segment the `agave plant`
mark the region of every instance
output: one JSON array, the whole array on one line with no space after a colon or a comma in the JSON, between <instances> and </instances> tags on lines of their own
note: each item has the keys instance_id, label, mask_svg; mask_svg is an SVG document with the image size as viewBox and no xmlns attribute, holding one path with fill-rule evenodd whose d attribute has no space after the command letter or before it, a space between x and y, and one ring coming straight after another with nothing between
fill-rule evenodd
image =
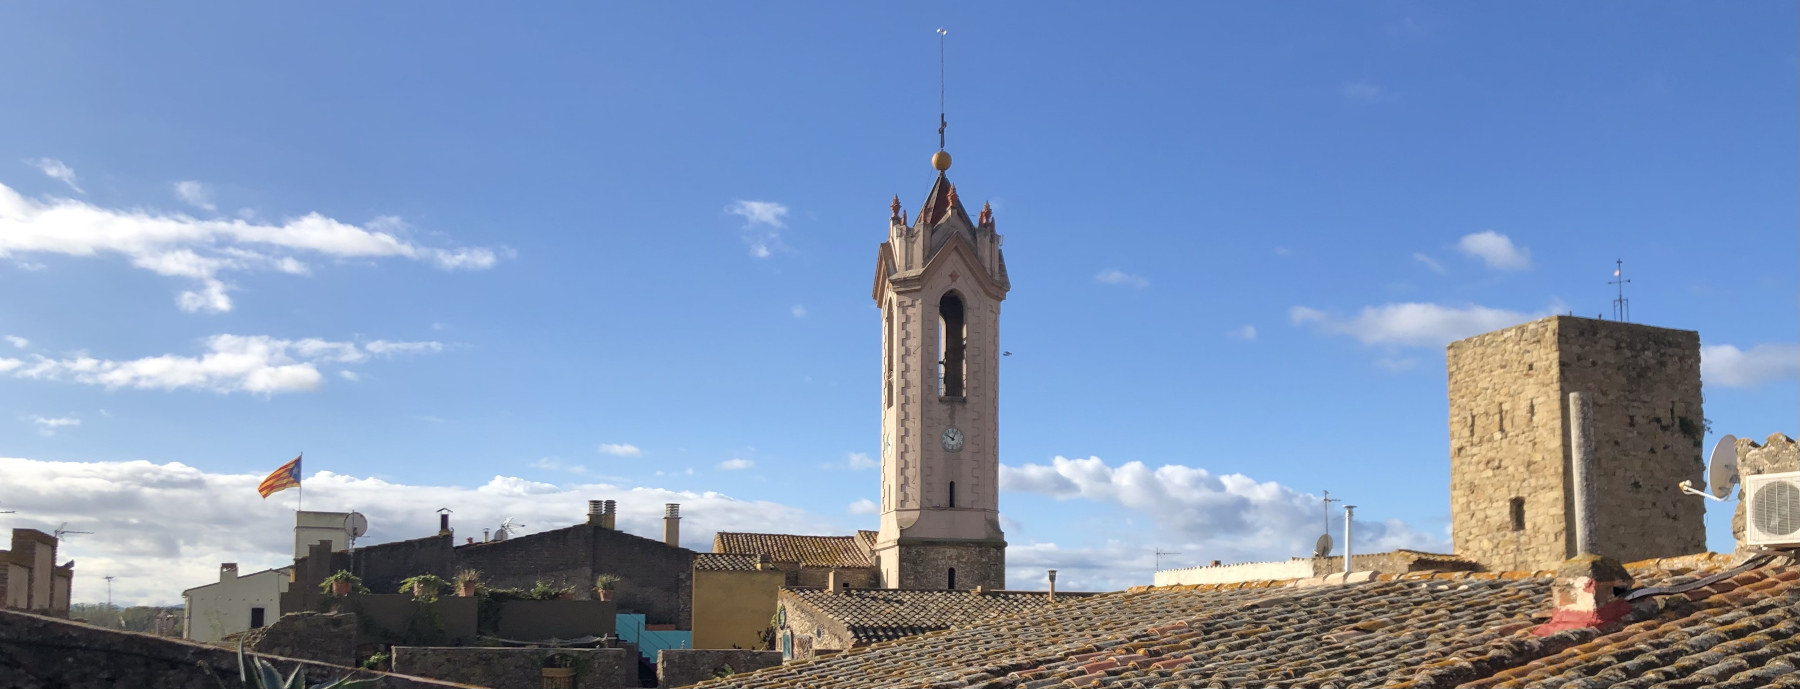
<instances>
[{"instance_id":1,"label":"agave plant","mask_svg":"<svg viewBox=\"0 0 1800 689\"><path fill-rule=\"evenodd\" d=\"M240 673L240 680L244 686L259 689L367 689L379 686L379 679L375 678L353 680L347 675L328 682L317 683L310 685L305 684L304 667L298 664L284 679L274 664L261 657L247 658L241 639L238 646L238 662Z\"/></svg>"}]
</instances>

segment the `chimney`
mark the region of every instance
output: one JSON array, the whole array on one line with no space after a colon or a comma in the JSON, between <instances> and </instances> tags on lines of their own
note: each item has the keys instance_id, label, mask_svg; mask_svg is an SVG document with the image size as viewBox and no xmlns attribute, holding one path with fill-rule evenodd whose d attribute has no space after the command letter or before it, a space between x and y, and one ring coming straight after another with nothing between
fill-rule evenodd
<instances>
[{"instance_id":1,"label":"chimney","mask_svg":"<svg viewBox=\"0 0 1800 689\"><path fill-rule=\"evenodd\" d=\"M665 504L664 532L663 539L666 544L672 547L679 547L679 504L675 503Z\"/></svg>"},{"instance_id":2,"label":"chimney","mask_svg":"<svg viewBox=\"0 0 1800 689\"><path fill-rule=\"evenodd\" d=\"M1357 507L1353 505L1345 505L1345 527L1344 550L1344 573L1346 577L1352 572L1352 533L1351 528L1353 510Z\"/></svg>"},{"instance_id":3,"label":"chimney","mask_svg":"<svg viewBox=\"0 0 1800 689\"><path fill-rule=\"evenodd\" d=\"M439 516L440 520L440 527L438 535L442 536L451 534L452 532L449 525L450 514L446 511L440 510Z\"/></svg>"},{"instance_id":4,"label":"chimney","mask_svg":"<svg viewBox=\"0 0 1800 689\"><path fill-rule=\"evenodd\" d=\"M1595 527L1597 506L1595 484L1597 473L1594 466L1595 452L1591 402L1583 392L1571 392L1568 397L1570 417L1571 478L1574 490L1573 555L1595 554L1597 533Z\"/></svg>"},{"instance_id":5,"label":"chimney","mask_svg":"<svg viewBox=\"0 0 1800 689\"><path fill-rule=\"evenodd\" d=\"M604 501L600 500L588 500L587 523L590 525L598 526L603 524L604 506Z\"/></svg>"},{"instance_id":6,"label":"chimney","mask_svg":"<svg viewBox=\"0 0 1800 689\"><path fill-rule=\"evenodd\" d=\"M606 529L616 529L616 501L608 499L603 501L603 505L600 526Z\"/></svg>"},{"instance_id":7,"label":"chimney","mask_svg":"<svg viewBox=\"0 0 1800 689\"><path fill-rule=\"evenodd\" d=\"M1545 636L1569 629L1594 628L1606 633L1623 625L1632 612L1631 604L1623 597L1633 584L1632 578L1617 561L1602 556L1585 554L1567 560L1557 570L1553 588L1555 609L1549 621L1533 630L1535 636Z\"/></svg>"},{"instance_id":8,"label":"chimney","mask_svg":"<svg viewBox=\"0 0 1800 689\"><path fill-rule=\"evenodd\" d=\"M834 568L828 571L827 580L827 592L835 594L841 592L839 584L839 575L837 570Z\"/></svg>"},{"instance_id":9,"label":"chimney","mask_svg":"<svg viewBox=\"0 0 1800 689\"><path fill-rule=\"evenodd\" d=\"M1056 598L1056 586L1057 570L1053 569L1048 569L1048 597L1051 602L1054 602Z\"/></svg>"},{"instance_id":10,"label":"chimney","mask_svg":"<svg viewBox=\"0 0 1800 689\"><path fill-rule=\"evenodd\" d=\"M230 562L220 564L220 581L224 582L233 580L237 578L238 567L237 563Z\"/></svg>"},{"instance_id":11,"label":"chimney","mask_svg":"<svg viewBox=\"0 0 1800 689\"><path fill-rule=\"evenodd\" d=\"M1209 566L1214 567L1222 566L1220 565L1222 564L1221 560L1215 559L1211 561Z\"/></svg>"},{"instance_id":12,"label":"chimney","mask_svg":"<svg viewBox=\"0 0 1800 689\"><path fill-rule=\"evenodd\" d=\"M484 527L483 532L483 538L482 540L484 543L489 541L490 537L490 529Z\"/></svg>"}]
</instances>

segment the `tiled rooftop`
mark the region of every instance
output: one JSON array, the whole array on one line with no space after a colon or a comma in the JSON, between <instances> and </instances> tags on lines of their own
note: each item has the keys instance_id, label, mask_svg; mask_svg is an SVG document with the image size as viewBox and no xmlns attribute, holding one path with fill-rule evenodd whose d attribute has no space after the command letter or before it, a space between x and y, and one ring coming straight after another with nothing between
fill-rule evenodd
<instances>
[{"instance_id":1,"label":"tiled rooftop","mask_svg":"<svg viewBox=\"0 0 1800 689\"><path fill-rule=\"evenodd\" d=\"M836 593L814 588L784 588L784 601L796 599L823 615L843 623L858 645L900 638L977 622L993 616L1025 611L1051 604L1046 592L976 592L965 590L920 590L852 589ZM1059 593L1059 603L1073 599L1069 596Z\"/></svg>"},{"instance_id":2,"label":"tiled rooftop","mask_svg":"<svg viewBox=\"0 0 1800 689\"><path fill-rule=\"evenodd\" d=\"M694 569L698 571L756 571L760 556L750 554L707 553L701 553L696 556L694 563Z\"/></svg>"},{"instance_id":3,"label":"tiled rooftop","mask_svg":"<svg viewBox=\"0 0 1800 689\"><path fill-rule=\"evenodd\" d=\"M1380 576L1368 583L1298 587L1282 582L1137 588L999 616L980 622L736 676L702 686L781 687L864 686L903 687L1376 687L1650 687L1800 687L1800 569L1789 564L1759 568L1688 593L1655 597L1658 613L1609 634L1582 628L1539 637L1530 633L1550 613L1552 572L1423 572ZM1689 582L1728 567L1725 556L1697 556L1632 564L1637 587Z\"/></svg>"},{"instance_id":4,"label":"tiled rooftop","mask_svg":"<svg viewBox=\"0 0 1800 689\"><path fill-rule=\"evenodd\" d=\"M715 536L713 548L714 553L745 554L749 555L768 554L773 563L794 562L803 566L851 568L866 568L875 565L860 536L817 536L778 534L719 532Z\"/></svg>"}]
</instances>

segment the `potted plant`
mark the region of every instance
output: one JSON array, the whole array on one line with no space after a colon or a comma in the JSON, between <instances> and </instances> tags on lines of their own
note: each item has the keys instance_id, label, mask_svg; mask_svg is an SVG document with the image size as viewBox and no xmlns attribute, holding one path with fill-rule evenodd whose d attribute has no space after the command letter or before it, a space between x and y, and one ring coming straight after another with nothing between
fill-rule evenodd
<instances>
[{"instance_id":1,"label":"potted plant","mask_svg":"<svg viewBox=\"0 0 1800 689\"><path fill-rule=\"evenodd\" d=\"M459 597L474 597L480 580L480 572L472 569L464 569L457 572L454 579Z\"/></svg>"},{"instance_id":2,"label":"potted plant","mask_svg":"<svg viewBox=\"0 0 1800 689\"><path fill-rule=\"evenodd\" d=\"M618 584L623 579L619 576L614 574L599 574L595 580L595 588L598 595L598 600L607 601L613 600L615 590Z\"/></svg>"},{"instance_id":3,"label":"potted plant","mask_svg":"<svg viewBox=\"0 0 1800 689\"><path fill-rule=\"evenodd\" d=\"M324 579L320 585L321 590L337 597L344 597L353 592L365 593L369 590L364 587L359 577L346 570L339 570Z\"/></svg>"},{"instance_id":4,"label":"potted plant","mask_svg":"<svg viewBox=\"0 0 1800 689\"><path fill-rule=\"evenodd\" d=\"M422 600L434 600L447 582L440 577L432 574L422 574L404 579L401 583L400 592L404 593L410 590L415 597Z\"/></svg>"},{"instance_id":5,"label":"potted plant","mask_svg":"<svg viewBox=\"0 0 1800 689\"><path fill-rule=\"evenodd\" d=\"M572 689L574 685L575 669L575 657L565 653L555 653L544 657L541 670L542 686L546 689Z\"/></svg>"}]
</instances>

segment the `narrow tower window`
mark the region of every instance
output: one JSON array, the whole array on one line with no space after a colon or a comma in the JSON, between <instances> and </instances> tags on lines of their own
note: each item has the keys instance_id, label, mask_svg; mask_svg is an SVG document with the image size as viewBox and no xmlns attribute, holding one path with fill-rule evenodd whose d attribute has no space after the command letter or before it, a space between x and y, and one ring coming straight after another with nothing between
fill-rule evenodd
<instances>
[{"instance_id":1,"label":"narrow tower window","mask_svg":"<svg viewBox=\"0 0 1800 689\"><path fill-rule=\"evenodd\" d=\"M1510 508L1511 530L1515 532L1522 532L1525 528L1525 510L1524 499L1521 497L1513 497L1510 501Z\"/></svg>"},{"instance_id":2,"label":"narrow tower window","mask_svg":"<svg viewBox=\"0 0 1800 689\"><path fill-rule=\"evenodd\" d=\"M893 324L893 306L890 301L886 316L886 326L884 332L885 347L884 356L884 374L883 385L885 401L885 406L891 407L893 403L893 356L894 340L896 336Z\"/></svg>"},{"instance_id":3,"label":"narrow tower window","mask_svg":"<svg viewBox=\"0 0 1800 689\"><path fill-rule=\"evenodd\" d=\"M948 484L948 506L952 508L956 507L956 485L954 481L950 481Z\"/></svg>"},{"instance_id":4,"label":"narrow tower window","mask_svg":"<svg viewBox=\"0 0 1800 689\"><path fill-rule=\"evenodd\" d=\"M951 397L964 396L965 357L966 333L963 301L953 293L946 293L940 300L939 306L940 326L939 331L940 357L940 395Z\"/></svg>"},{"instance_id":5,"label":"narrow tower window","mask_svg":"<svg viewBox=\"0 0 1800 689\"><path fill-rule=\"evenodd\" d=\"M947 589L956 589L956 572L955 568L949 568L947 572Z\"/></svg>"}]
</instances>

